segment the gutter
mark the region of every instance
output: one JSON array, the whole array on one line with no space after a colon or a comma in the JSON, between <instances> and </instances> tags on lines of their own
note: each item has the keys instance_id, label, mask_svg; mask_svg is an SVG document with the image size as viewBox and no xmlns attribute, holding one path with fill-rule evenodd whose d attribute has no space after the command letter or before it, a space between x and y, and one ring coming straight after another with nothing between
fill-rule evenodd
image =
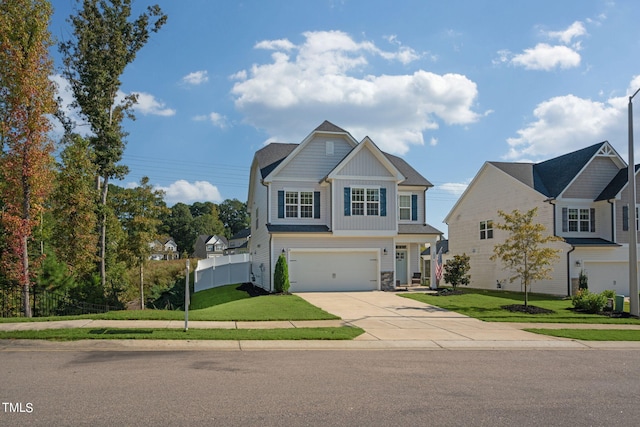
<instances>
[{"instance_id":1,"label":"gutter","mask_svg":"<svg viewBox=\"0 0 640 427\"><path fill-rule=\"evenodd\" d=\"M571 296L571 274L570 276L571 263L570 261L571 253L577 248L573 245L571 245L571 249L567 252L567 296Z\"/></svg>"}]
</instances>

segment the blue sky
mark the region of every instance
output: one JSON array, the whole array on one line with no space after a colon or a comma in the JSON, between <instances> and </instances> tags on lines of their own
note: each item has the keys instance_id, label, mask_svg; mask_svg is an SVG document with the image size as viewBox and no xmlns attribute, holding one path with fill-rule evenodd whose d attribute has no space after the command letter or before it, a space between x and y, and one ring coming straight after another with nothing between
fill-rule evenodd
<instances>
[{"instance_id":1,"label":"blue sky","mask_svg":"<svg viewBox=\"0 0 640 427\"><path fill-rule=\"evenodd\" d=\"M326 119L350 132L358 141L368 135L382 150L401 156L435 185L427 193L427 222L447 233L443 218L485 161L540 161L607 140L627 159L627 97L640 87L640 2L595 0L479 1L419 1L331 0L281 1L139 0L133 3L139 12L157 2L168 16L167 24L145 46L123 75L122 93L139 93L135 121L124 122L129 135L123 162L132 170L120 185L131 185L146 175L154 185L165 190L167 203L239 199L246 202L249 170L254 152L271 141L297 143ZM52 35L60 41L68 38L71 30L65 20L76 8L76 0L53 0ZM64 99L68 99L62 79L54 75ZM57 67L61 65L58 52L53 50Z\"/></svg>"}]
</instances>

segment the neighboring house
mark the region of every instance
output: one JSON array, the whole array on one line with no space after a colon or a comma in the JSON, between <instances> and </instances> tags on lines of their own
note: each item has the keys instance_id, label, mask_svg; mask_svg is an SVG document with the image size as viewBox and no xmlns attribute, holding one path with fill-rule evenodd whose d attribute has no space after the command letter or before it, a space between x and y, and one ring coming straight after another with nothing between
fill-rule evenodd
<instances>
[{"instance_id":1,"label":"neighboring house","mask_svg":"<svg viewBox=\"0 0 640 427\"><path fill-rule=\"evenodd\" d=\"M177 245L173 239L169 237L165 237L163 238L159 238L150 243L150 245L152 252L149 259L154 260L172 260L179 259L179 254Z\"/></svg>"},{"instance_id":2,"label":"neighboring house","mask_svg":"<svg viewBox=\"0 0 640 427\"><path fill-rule=\"evenodd\" d=\"M256 285L272 292L275 265L280 254L286 254L292 292L350 290L390 290L410 282L412 274L420 271L420 247L428 243L434 244L442 233L425 222L425 192L433 185L400 158L384 153L366 136L359 144L347 131L325 121L299 144L271 143L256 152L251 168L248 201L251 218L250 252L252 256L252 280Z\"/></svg>"},{"instance_id":3,"label":"neighboring house","mask_svg":"<svg viewBox=\"0 0 640 427\"><path fill-rule=\"evenodd\" d=\"M228 242L228 249L225 250L225 255L229 255L240 254L249 252L249 242L251 234L251 228L246 228L233 235Z\"/></svg>"},{"instance_id":4,"label":"neighboring house","mask_svg":"<svg viewBox=\"0 0 640 427\"><path fill-rule=\"evenodd\" d=\"M193 257L201 259L209 258L223 255L229 246L227 239L223 236L211 235L213 236L203 235L199 235L194 245L194 250Z\"/></svg>"},{"instance_id":5,"label":"neighboring house","mask_svg":"<svg viewBox=\"0 0 640 427\"><path fill-rule=\"evenodd\" d=\"M501 261L490 261L495 244L503 242L507 233L494 227L501 220L498 210L508 213L516 209L523 212L538 207L536 221L544 225L549 233L562 237L565 241L551 244L561 250L559 259L554 265L552 279L534 283L532 288L534 292L571 296L577 290L580 271L587 273L589 290L597 292L610 288L620 294L628 295L628 212L630 200L627 187L627 165L607 141L540 163L486 162L445 219L448 226L449 248L452 254L466 253L471 259L471 287L496 288L498 283L508 290L520 290L520 283L508 283L510 272L503 269ZM637 202L631 204L637 209Z\"/></svg>"}]
</instances>

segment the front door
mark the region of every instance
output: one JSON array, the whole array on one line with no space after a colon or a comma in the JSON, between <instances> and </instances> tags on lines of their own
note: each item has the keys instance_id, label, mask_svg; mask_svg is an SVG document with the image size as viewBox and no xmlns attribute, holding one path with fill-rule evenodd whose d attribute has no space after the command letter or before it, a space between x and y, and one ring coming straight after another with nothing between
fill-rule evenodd
<instances>
[{"instance_id":1,"label":"front door","mask_svg":"<svg viewBox=\"0 0 640 427\"><path fill-rule=\"evenodd\" d=\"M404 285L408 283L407 272L407 249L396 249L396 280L399 284Z\"/></svg>"}]
</instances>

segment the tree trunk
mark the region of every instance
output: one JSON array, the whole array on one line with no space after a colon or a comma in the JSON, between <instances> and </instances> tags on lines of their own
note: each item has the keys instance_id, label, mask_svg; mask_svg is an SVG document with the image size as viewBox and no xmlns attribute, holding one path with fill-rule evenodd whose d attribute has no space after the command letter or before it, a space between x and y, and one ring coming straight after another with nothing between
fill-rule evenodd
<instances>
[{"instance_id":1,"label":"tree trunk","mask_svg":"<svg viewBox=\"0 0 640 427\"><path fill-rule=\"evenodd\" d=\"M23 307L25 317L31 318L32 314L30 300L30 291L29 268L29 264L27 248L28 241L26 236L21 237L22 255L22 267L23 281L22 285Z\"/></svg>"},{"instance_id":2,"label":"tree trunk","mask_svg":"<svg viewBox=\"0 0 640 427\"><path fill-rule=\"evenodd\" d=\"M142 261L140 264L140 306L141 310L145 310L144 295L144 269Z\"/></svg>"},{"instance_id":3,"label":"tree trunk","mask_svg":"<svg viewBox=\"0 0 640 427\"><path fill-rule=\"evenodd\" d=\"M107 228L106 224L107 220L107 211L106 207L107 203L108 183L109 177L105 176L103 184L101 201L102 207L102 213L100 229L100 266L101 286L103 295L106 295L106 234Z\"/></svg>"}]
</instances>

